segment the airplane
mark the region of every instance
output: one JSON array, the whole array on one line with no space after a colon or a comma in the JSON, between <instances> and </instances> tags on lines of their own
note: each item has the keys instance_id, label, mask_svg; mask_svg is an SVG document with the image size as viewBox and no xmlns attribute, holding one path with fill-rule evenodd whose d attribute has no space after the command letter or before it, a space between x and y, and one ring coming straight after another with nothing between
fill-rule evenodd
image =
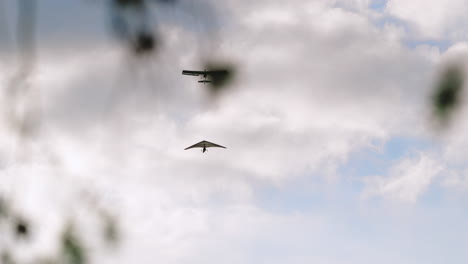
<instances>
[{"instance_id":1,"label":"airplane","mask_svg":"<svg viewBox=\"0 0 468 264\"><path fill-rule=\"evenodd\" d=\"M200 142L188 147L183 150L185 150L193 148L202 148L202 153L206 152L208 147L215 147L226 148L226 147L219 145L218 145L204 140Z\"/></svg>"},{"instance_id":2,"label":"airplane","mask_svg":"<svg viewBox=\"0 0 468 264\"><path fill-rule=\"evenodd\" d=\"M198 76L202 76L203 79L198 81L200 83L205 83L203 84L209 83L213 83L211 82L213 81L208 79L209 76L214 77L226 76L229 72L226 70L214 70L206 71L208 70L200 71L195 71L187 70L183 70L182 73L183 75Z\"/></svg>"}]
</instances>

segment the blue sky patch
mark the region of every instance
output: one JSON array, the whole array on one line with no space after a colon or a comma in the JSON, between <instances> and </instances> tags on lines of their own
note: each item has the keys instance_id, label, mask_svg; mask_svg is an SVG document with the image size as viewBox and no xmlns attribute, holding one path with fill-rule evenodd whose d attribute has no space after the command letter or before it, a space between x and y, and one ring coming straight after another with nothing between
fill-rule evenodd
<instances>
[{"instance_id":1,"label":"blue sky patch","mask_svg":"<svg viewBox=\"0 0 468 264\"><path fill-rule=\"evenodd\" d=\"M382 11L385 9L387 2L387 0L373 0L370 4L369 6L370 8L375 10Z\"/></svg>"}]
</instances>

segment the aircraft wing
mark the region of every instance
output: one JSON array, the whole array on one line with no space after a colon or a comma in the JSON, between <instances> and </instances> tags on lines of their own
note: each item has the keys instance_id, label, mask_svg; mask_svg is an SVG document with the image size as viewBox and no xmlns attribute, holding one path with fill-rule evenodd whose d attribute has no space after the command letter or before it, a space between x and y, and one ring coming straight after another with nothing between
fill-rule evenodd
<instances>
[{"instance_id":1,"label":"aircraft wing","mask_svg":"<svg viewBox=\"0 0 468 264\"><path fill-rule=\"evenodd\" d=\"M206 147L204 148L215 147L226 148L226 147L216 144L206 141L202 141L186 148L185 149L185 150L193 148L201 148Z\"/></svg>"},{"instance_id":2,"label":"aircraft wing","mask_svg":"<svg viewBox=\"0 0 468 264\"><path fill-rule=\"evenodd\" d=\"M196 76L202 75L206 72L200 71L195 71L183 70L182 73L183 75L187 75Z\"/></svg>"}]
</instances>

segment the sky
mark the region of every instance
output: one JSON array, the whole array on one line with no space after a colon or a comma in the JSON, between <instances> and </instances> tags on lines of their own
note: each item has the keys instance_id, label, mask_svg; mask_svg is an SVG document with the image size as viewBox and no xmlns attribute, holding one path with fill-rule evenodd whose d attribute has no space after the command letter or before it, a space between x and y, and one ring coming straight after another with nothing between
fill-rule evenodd
<instances>
[{"instance_id":1,"label":"sky","mask_svg":"<svg viewBox=\"0 0 468 264\"><path fill-rule=\"evenodd\" d=\"M321 263L325 264L408 263L466 263L468 239L468 165L467 107L462 105L447 128L437 129L434 125L430 102L436 80L444 66L454 62L464 64L468 54L468 2L460 0L294 0L290 1L178 0L173 4L154 1L150 8L148 25L158 38L157 53L136 57L113 32L111 22L114 14L109 1L41 1L37 5L37 35L35 68L25 82L30 89L22 100L13 101L7 91L0 95L3 114L0 118L0 193L31 221L34 239L30 244L17 246L14 250L25 263L34 263L33 258L52 256L57 249L57 236L70 218L77 224L93 263L228 263ZM5 92L19 65L20 52L15 37L15 0L1 2L0 21L6 21L0 29L0 86ZM180 75L183 69L201 69L206 61L225 62L235 66L235 75L224 91L214 96L196 78ZM121 234L119 246L110 252L95 238L97 221L84 201L89 193L105 208L117 216ZM21 142L9 120L10 105L17 105L17 111L31 111L40 121L36 133ZM182 149L203 139L228 147L205 152Z\"/></svg>"}]
</instances>

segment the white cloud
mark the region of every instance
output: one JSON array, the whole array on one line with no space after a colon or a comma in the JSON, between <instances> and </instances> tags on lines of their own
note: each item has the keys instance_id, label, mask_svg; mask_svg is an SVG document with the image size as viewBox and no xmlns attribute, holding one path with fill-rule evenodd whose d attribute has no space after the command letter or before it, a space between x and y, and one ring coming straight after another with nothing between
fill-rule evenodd
<instances>
[{"instance_id":1,"label":"white cloud","mask_svg":"<svg viewBox=\"0 0 468 264\"><path fill-rule=\"evenodd\" d=\"M389 14L399 18L409 23L415 30L420 37L432 39L445 39L445 38L458 40L465 39L468 33L465 28L468 22L465 15L468 10L468 4L462 0L450 0L446 1L430 0L388 0L385 11Z\"/></svg>"},{"instance_id":2,"label":"white cloud","mask_svg":"<svg viewBox=\"0 0 468 264\"><path fill-rule=\"evenodd\" d=\"M452 190L454 189L464 191L468 190L468 172L466 169L460 171L449 173L451 174L446 175L445 179L443 182L444 186L451 189Z\"/></svg>"},{"instance_id":3,"label":"white cloud","mask_svg":"<svg viewBox=\"0 0 468 264\"><path fill-rule=\"evenodd\" d=\"M435 160L426 154L421 153L415 158L404 159L391 168L387 176L375 176L366 179L366 188L364 192L364 196L370 196L377 195L388 199L411 203L415 203L420 196L427 190L434 180L435 177L442 171L443 167L439 161Z\"/></svg>"},{"instance_id":4,"label":"white cloud","mask_svg":"<svg viewBox=\"0 0 468 264\"><path fill-rule=\"evenodd\" d=\"M424 135L424 110L432 68L440 59L438 52L430 49L409 50L401 44L401 29L390 26L377 28L364 10L368 1L352 1L353 11L337 7L335 1L296 1L292 4L279 1L258 1L249 3L229 2L232 9L216 41L206 46L206 36L193 28L198 15L178 24L162 23L160 29L164 36L161 53L143 62L128 61L113 47L78 50L58 56L43 47L35 89L39 90L44 101L43 132L34 142L33 157L41 157L45 167L50 166L42 150L47 149L65 176L62 182L53 182L45 170L34 176L45 180L53 188L89 186L122 217L122 224L127 242L119 257L121 263L214 263L227 256L225 263L254 263L274 255L267 263L303 263L307 262L342 263L350 261L335 254L334 245L339 243L349 255L359 259L354 263L374 263L381 258L368 253L374 250L387 251L364 241L354 246L355 238L329 234L346 225L336 219L347 216L328 212L321 214L299 212L295 215L272 213L254 202L260 188L265 185L279 186L300 178L339 177L338 170L353 154L398 135ZM441 169L440 161L423 155L398 163L386 176L369 179L367 195L379 195L413 203L427 189ZM205 86L196 84L196 79L179 75L182 68L199 66L199 52L230 59L237 63L238 77L229 90L214 102L206 99ZM182 149L202 139L228 146L227 150L210 150L206 154ZM10 187L20 190L22 182L14 180L14 171L7 162L6 169ZM190 11L190 3L185 1L180 15ZM321 249L315 251L316 257L308 254L308 246ZM47 201L51 192L36 190ZM29 198L18 195L19 204L28 203ZM349 248L359 249L360 257L354 256ZM262 255L261 246L275 252ZM71 206L74 201L71 197L64 207ZM277 248L288 248L284 253Z\"/></svg>"}]
</instances>

